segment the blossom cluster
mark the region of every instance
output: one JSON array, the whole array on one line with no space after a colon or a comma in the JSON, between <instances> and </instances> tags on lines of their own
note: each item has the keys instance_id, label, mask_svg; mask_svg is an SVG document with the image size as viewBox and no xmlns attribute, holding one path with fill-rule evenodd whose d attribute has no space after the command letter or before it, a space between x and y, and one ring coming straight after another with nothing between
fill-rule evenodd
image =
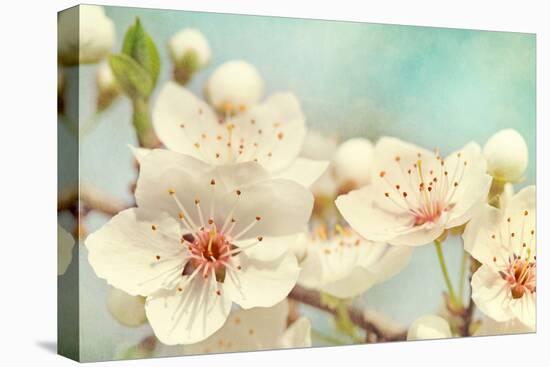
<instances>
[{"instance_id":1,"label":"blossom cluster","mask_svg":"<svg viewBox=\"0 0 550 367\"><path fill-rule=\"evenodd\" d=\"M186 29L174 35L168 43L174 70L171 81L164 82L152 106L152 130L162 145L131 147L140 169L135 187L135 207L120 212L85 240L88 259L96 274L113 287L109 293L108 309L123 325L134 326L149 322L157 339L168 345L184 345L187 354L311 346L310 321L303 317L292 317L288 296L296 286L315 291L330 299L347 302L399 273L408 265L415 248L435 243L439 252L448 236L460 236L472 263L471 298L485 319L469 335L535 330L536 304L535 187L530 185L515 193L512 185L521 183L527 167L527 146L520 134L510 128L497 133L482 146L470 141L460 149L443 155L446 147L424 148L396 137L381 137L374 142L360 136L345 140L309 128L299 98L288 90L264 96L264 81L255 66L243 60L231 60L217 67L206 81L203 99L187 88L188 80L211 61L212 53L206 37L195 29ZM406 335L409 340L449 337L459 334L451 317L426 315L413 322ZM116 81L106 63L101 66L97 85L114 94ZM448 281L448 310L464 310L462 296L456 295ZM98 62L97 54L110 46L102 44L91 54L73 55L65 59ZM105 16L94 8L93 15Z\"/></svg>"}]
</instances>

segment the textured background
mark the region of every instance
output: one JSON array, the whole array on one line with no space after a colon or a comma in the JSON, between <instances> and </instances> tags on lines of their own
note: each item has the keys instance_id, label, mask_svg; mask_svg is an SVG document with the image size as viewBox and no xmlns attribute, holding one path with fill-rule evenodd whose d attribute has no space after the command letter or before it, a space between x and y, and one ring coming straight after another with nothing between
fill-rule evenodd
<instances>
[{"instance_id":1,"label":"textured background","mask_svg":"<svg viewBox=\"0 0 550 367\"><path fill-rule=\"evenodd\" d=\"M516 128L527 140L531 157L525 184L535 183L535 35L524 34L370 24L167 11L112 7L105 10L116 24L118 49L126 29L138 15L159 47L162 65L159 85L169 79L171 71L166 44L170 36L183 27L199 28L209 40L213 53L212 63L194 78L190 86L198 95L207 77L217 65L235 58L244 59L256 65L266 82L267 92L288 90L294 92L301 101L310 127L344 136L364 136L374 140L381 135L394 135L429 148L439 147L445 154L472 140L482 143L497 130L508 127ZM131 200L127 185L134 179L132 159L125 144L136 144L130 125L130 103L122 97L101 118L97 127L81 143L81 179L124 200ZM425 246L415 252L410 265L395 278L368 291L360 302L385 313L405 324L422 314L435 312L439 307L444 285L433 246ZM106 283L97 278L87 263L86 250L80 247L82 360L111 359L119 344L133 344L150 332L146 326L136 330L119 326L110 316L105 305ZM80 120L83 124L93 114L95 66L82 67L80 87ZM445 250L451 274L458 274L461 251L458 243L447 242ZM305 310L320 329L327 329L331 326L324 315ZM97 229L107 218L92 214L86 223L90 231Z\"/></svg>"}]
</instances>

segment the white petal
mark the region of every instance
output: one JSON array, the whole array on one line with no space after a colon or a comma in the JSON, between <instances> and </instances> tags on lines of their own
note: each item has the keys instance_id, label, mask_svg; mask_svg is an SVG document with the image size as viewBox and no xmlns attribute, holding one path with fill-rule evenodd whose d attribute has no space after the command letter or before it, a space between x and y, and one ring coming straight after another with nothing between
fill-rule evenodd
<instances>
[{"instance_id":1,"label":"white petal","mask_svg":"<svg viewBox=\"0 0 550 367\"><path fill-rule=\"evenodd\" d=\"M110 284L132 295L141 295L146 296L164 287L169 288L174 286L174 282L178 280L184 264L184 258L179 245L179 225L175 220L164 214L136 208L121 211L99 230L89 235L86 241L89 261L98 277L105 279Z\"/></svg>"},{"instance_id":2,"label":"white petal","mask_svg":"<svg viewBox=\"0 0 550 367\"><path fill-rule=\"evenodd\" d=\"M511 312L515 315L518 320L532 330L535 330L536 326L536 293L526 292L523 296L517 299L513 299L510 303Z\"/></svg>"},{"instance_id":3,"label":"white petal","mask_svg":"<svg viewBox=\"0 0 550 367\"><path fill-rule=\"evenodd\" d=\"M300 318L290 325L281 338L279 342L280 348L298 348L311 347L312 344L311 339L311 324L309 320L304 317L300 317Z\"/></svg>"},{"instance_id":4,"label":"white petal","mask_svg":"<svg viewBox=\"0 0 550 367\"><path fill-rule=\"evenodd\" d=\"M370 272L376 275L376 283L380 283L389 279L396 275L408 265L414 249L413 247L405 246L390 246L388 245L385 250L384 254L374 263L368 266Z\"/></svg>"},{"instance_id":5,"label":"white petal","mask_svg":"<svg viewBox=\"0 0 550 367\"><path fill-rule=\"evenodd\" d=\"M242 307L246 309L254 307L269 307L279 302L287 296L296 283L299 271L295 255L288 253L275 260L269 261L262 261L252 257L250 253L242 253L237 256L242 270L232 271L227 274L224 281L225 289L231 299Z\"/></svg>"},{"instance_id":6,"label":"white petal","mask_svg":"<svg viewBox=\"0 0 550 367\"><path fill-rule=\"evenodd\" d=\"M243 139L245 147L255 143L259 144L253 156L267 169L274 172L287 168L297 157L302 147L306 132L305 119L297 99L292 93L275 93L261 104L254 107L246 114L235 119L235 138L237 142Z\"/></svg>"},{"instance_id":7,"label":"white petal","mask_svg":"<svg viewBox=\"0 0 550 367\"><path fill-rule=\"evenodd\" d=\"M124 326L134 327L142 325L146 322L145 307L144 309L145 302L145 298L141 296L133 296L116 288L110 287L107 296L107 308L113 317Z\"/></svg>"},{"instance_id":8,"label":"white petal","mask_svg":"<svg viewBox=\"0 0 550 367\"><path fill-rule=\"evenodd\" d=\"M137 162L141 164L142 159L149 154L152 150L152 149L143 148L139 147L135 147L131 145L128 145L133 155Z\"/></svg>"},{"instance_id":9,"label":"white petal","mask_svg":"<svg viewBox=\"0 0 550 367\"><path fill-rule=\"evenodd\" d=\"M243 186L239 189L241 193L234 211L233 216L236 221L232 235L234 239L247 239L259 236L283 236L297 233L301 231L307 223L311 214L313 206L313 196L306 188L292 181L281 179L271 179ZM234 193L229 193L225 198L225 206L232 206L236 199ZM247 229L252 224L251 228Z\"/></svg>"},{"instance_id":10,"label":"white petal","mask_svg":"<svg viewBox=\"0 0 550 367\"><path fill-rule=\"evenodd\" d=\"M185 349L186 354L196 354L249 351L268 349L274 349L278 347L279 338L281 337L286 326L288 311L288 302L285 300L272 307L268 308L259 307L246 310L233 311L222 328L209 338L199 343L186 346Z\"/></svg>"},{"instance_id":11,"label":"white petal","mask_svg":"<svg viewBox=\"0 0 550 367\"><path fill-rule=\"evenodd\" d=\"M489 205L485 204L474 216L467 225L463 234L464 244L464 248L475 258L482 263L487 264L491 264L495 256L502 253L503 249L497 248L500 241L500 237L493 239L493 235L499 234L498 226L503 219L501 212L497 209ZM508 253L502 255L507 259ZM501 256L497 256L499 261Z\"/></svg>"},{"instance_id":12,"label":"white petal","mask_svg":"<svg viewBox=\"0 0 550 367\"><path fill-rule=\"evenodd\" d=\"M329 162L327 161L319 161L302 158L298 158L288 167L274 176L274 177L288 179L298 183L306 187L309 187L319 179L328 168Z\"/></svg>"},{"instance_id":13,"label":"white petal","mask_svg":"<svg viewBox=\"0 0 550 367\"><path fill-rule=\"evenodd\" d=\"M258 260L267 261L277 259L287 252L294 244L303 242L303 234L301 233L286 236L270 237L263 237L261 242L259 244L257 238L254 238L246 240L234 241L233 244L241 248L245 248L252 246L246 250L248 254Z\"/></svg>"},{"instance_id":14,"label":"white petal","mask_svg":"<svg viewBox=\"0 0 550 367\"><path fill-rule=\"evenodd\" d=\"M58 268L57 274L61 275L65 273L71 262L72 258L72 253L75 243L75 241L71 234L69 233L63 228L58 224L58 230L57 234L58 238L58 258L57 260L58 264Z\"/></svg>"},{"instance_id":15,"label":"white petal","mask_svg":"<svg viewBox=\"0 0 550 367\"><path fill-rule=\"evenodd\" d=\"M506 321L511 320L514 316L510 309L509 305L512 298L510 289L506 281L502 279L498 273L486 265L482 265L474 274L471 281L472 289L472 298L479 309L487 316L497 321Z\"/></svg>"},{"instance_id":16,"label":"white petal","mask_svg":"<svg viewBox=\"0 0 550 367\"><path fill-rule=\"evenodd\" d=\"M407 212L398 208L386 197L384 192L377 185L370 185L338 197L336 201L336 205L345 220L362 236L369 240L377 242L385 242L397 245L408 245L413 246L426 244L439 236L444 228L440 226L434 226L430 227L427 225L414 227L414 218Z\"/></svg>"},{"instance_id":17,"label":"white petal","mask_svg":"<svg viewBox=\"0 0 550 367\"><path fill-rule=\"evenodd\" d=\"M147 298L146 305L146 314L156 336L162 343L170 345L181 344L191 344L204 340L221 328L228 316L231 308L231 301L225 294L223 288L220 295L216 294L216 281L209 277L206 281L203 277L197 276L181 292L177 289L170 291L162 291Z\"/></svg>"},{"instance_id":18,"label":"white petal","mask_svg":"<svg viewBox=\"0 0 550 367\"><path fill-rule=\"evenodd\" d=\"M410 327L407 336L407 340L418 340L437 339L450 338L452 335L449 324L446 320L441 317L434 315L425 315L415 320Z\"/></svg>"},{"instance_id":19,"label":"white petal","mask_svg":"<svg viewBox=\"0 0 550 367\"><path fill-rule=\"evenodd\" d=\"M185 88L178 85L174 82L169 81L164 85L154 105L152 115L154 128L159 138L168 149L189 155L210 162L214 160L213 154L206 156L206 150L202 145L214 144L215 137L220 129L216 115L206 103L198 98ZM207 133L208 135L206 142L202 137L202 133ZM193 144L197 143L201 145L199 149Z\"/></svg>"},{"instance_id":20,"label":"white petal","mask_svg":"<svg viewBox=\"0 0 550 367\"><path fill-rule=\"evenodd\" d=\"M477 143L469 143L459 151L451 154L445 160L445 167L449 169L450 174L458 183L455 192L451 194L453 207L450 211L449 220L445 227L450 228L462 225L470 219L477 207L485 203L492 181L492 177L486 174L486 163ZM457 171L454 176L453 170ZM460 152L460 157L457 156Z\"/></svg>"}]
</instances>

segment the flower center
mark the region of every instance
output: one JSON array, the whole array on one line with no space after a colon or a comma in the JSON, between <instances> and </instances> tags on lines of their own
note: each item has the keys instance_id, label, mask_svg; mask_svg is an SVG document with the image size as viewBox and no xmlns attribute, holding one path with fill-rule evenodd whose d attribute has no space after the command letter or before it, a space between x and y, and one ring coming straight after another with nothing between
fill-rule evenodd
<instances>
[{"instance_id":1,"label":"flower center","mask_svg":"<svg viewBox=\"0 0 550 367\"><path fill-rule=\"evenodd\" d=\"M225 274L225 266L229 263L234 252L232 250L236 248L230 242L223 234L218 232L215 224L210 228L199 230L188 247L191 257L192 270L199 268L205 268L205 274L209 274L213 271L216 275L216 279L223 282Z\"/></svg>"},{"instance_id":2,"label":"flower center","mask_svg":"<svg viewBox=\"0 0 550 367\"><path fill-rule=\"evenodd\" d=\"M501 269L499 273L502 279L506 281L509 285L512 298L516 299L521 298L525 293L536 293L536 255L534 254L535 244L535 230L529 228L530 222L528 220L529 212L525 209L521 214L522 219L518 219L519 215L512 217L508 217L501 225L498 232L491 235L491 240L496 241L497 250L496 255L501 257L493 256L493 262ZM506 259L503 254L508 254Z\"/></svg>"},{"instance_id":3,"label":"flower center","mask_svg":"<svg viewBox=\"0 0 550 367\"><path fill-rule=\"evenodd\" d=\"M507 281L510 286L513 299L521 298L526 292L534 293L536 290L536 262L516 258L508 266L506 270L500 273L503 279Z\"/></svg>"},{"instance_id":4,"label":"flower center","mask_svg":"<svg viewBox=\"0 0 550 367\"><path fill-rule=\"evenodd\" d=\"M394 160L397 166L396 174L391 175L393 179L389 178L386 171L380 171L379 176L390 189L384 193L384 197L400 209L412 214L414 226L419 226L429 223L436 223L442 215L454 207L453 199L467 166L467 161L462 159L461 153L457 153L456 163L449 173L446 167L446 162L437 154L435 158L435 163L426 168L421 153L418 153L416 161L410 166L403 164L400 156L396 156ZM429 158L428 162L433 160Z\"/></svg>"}]
</instances>

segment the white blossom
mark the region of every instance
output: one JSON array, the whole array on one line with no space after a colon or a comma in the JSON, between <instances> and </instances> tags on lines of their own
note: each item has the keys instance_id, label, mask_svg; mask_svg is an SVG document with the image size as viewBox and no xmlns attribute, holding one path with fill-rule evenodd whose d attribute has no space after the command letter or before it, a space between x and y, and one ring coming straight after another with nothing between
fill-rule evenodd
<instances>
[{"instance_id":1,"label":"white blossom","mask_svg":"<svg viewBox=\"0 0 550 367\"><path fill-rule=\"evenodd\" d=\"M177 64L189 62L188 58L193 58L193 62L198 64L192 66L198 69L203 67L210 62L211 54L211 50L207 39L198 29L187 28L181 30L171 37L169 41L169 46L170 56L173 62Z\"/></svg>"},{"instance_id":2,"label":"white blossom","mask_svg":"<svg viewBox=\"0 0 550 367\"><path fill-rule=\"evenodd\" d=\"M337 225L334 232L330 234L325 225L321 225L308 239L305 251L305 257L300 263L301 271L298 283L308 288L315 289L342 299L353 298L363 293L374 285L382 282L397 274L408 264L412 251L411 247L397 247L365 240L351 230Z\"/></svg>"},{"instance_id":3,"label":"white blossom","mask_svg":"<svg viewBox=\"0 0 550 367\"><path fill-rule=\"evenodd\" d=\"M342 188L356 189L370 183L372 174L371 172L372 166L372 157L374 149L372 144L368 139L360 138L352 138L343 142L338 148L331 163L331 167L333 175L338 184Z\"/></svg>"},{"instance_id":4,"label":"white blossom","mask_svg":"<svg viewBox=\"0 0 550 367\"><path fill-rule=\"evenodd\" d=\"M311 328L309 320L302 317L295 321L287 328L288 308L288 302L285 300L270 308L254 308L247 310L240 310L232 312L224 326L209 338L196 344L185 346L185 354L197 354L220 353L251 351L273 349L311 347Z\"/></svg>"},{"instance_id":5,"label":"white blossom","mask_svg":"<svg viewBox=\"0 0 550 367\"><path fill-rule=\"evenodd\" d=\"M89 253L89 260L97 275L107 280L109 284L130 294L147 297L145 307L148 320L159 340L166 344L189 344L203 340L221 328L228 316L233 302L246 309L254 307L270 307L284 299L296 283L299 270L295 256L288 251L287 236L297 233L306 225L312 210L312 195L302 186L288 180L271 178L268 172L255 162L212 167L192 157L167 150L154 150L142 158L136 190L137 208L128 209L115 216L100 230L88 236L86 243Z\"/></svg>"},{"instance_id":6,"label":"white blossom","mask_svg":"<svg viewBox=\"0 0 550 367\"><path fill-rule=\"evenodd\" d=\"M264 82L254 65L242 60L233 60L225 63L216 68L206 83L204 90L206 98L211 105L220 112L232 114L245 111L258 103L262 97L264 92Z\"/></svg>"},{"instance_id":7,"label":"white blossom","mask_svg":"<svg viewBox=\"0 0 550 367\"><path fill-rule=\"evenodd\" d=\"M292 179L306 186L311 185L326 169L328 162L298 158L306 132L305 119L298 101L292 93L278 93L271 96L264 102L239 115L220 117L203 101L199 99L186 89L172 82L168 82L162 89L153 109L153 122L157 135L168 149L190 155L211 165L224 165L250 161L257 162L278 177Z\"/></svg>"},{"instance_id":8,"label":"white blossom","mask_svg":"<svg viewBox=\"0 0 550 367\"><path fill-rule=\"evenodd\" d=\"M492 178L486 174L486 165L478 145L471 143L444 159L438 154L394 138L381 138L375 147L372 183L360 189L338 197L336 204L344 218L358 233L367 239L397 245L418 246L427 244L437 239L446 230L466 223L481 203L485 202Z\"/></svg>"},{"instance_id":9,"label":"white blossom","mask_svg":"<svg viewBox=\"0 0 550 367\"><path fill-rule=\"evenodd\" d=\"M70 65L96 63L106 56L113 48L115 41L115 29L113 21L105 15L104 7L92 5L79 5L79 6L60 12L58 19L58 58L61 64Z\"/></svg>"},{"instance_id":10,"label":"white blossom","mask_svg":"<svg viewBox=\"0 0 550 367\"><path fill-rule=\"evenodd\" d=\"M450 326L447 320L439 316L433 315L424 315L414 321L409 328L407 335L407 340L421 340L438 339L451 338L452 336Z\"/></svg>"},{"instance_id":11,"label":"white blossom","mask_svg":"<svg viewBox=\"0 0 550 367\"><path fill-rule=\"evenodd\" d=\"M530 186L523 189L506 202L505 207L498 209L487 205L478 212L466 227L463 237L465 249L483 265L472 276L472 298L478 307L485 315L498 322L505 322L517 319L531 330L535 330L536 318L536 239L535 234L536 218L535 207L536 203L535 186Z\"/></svg>"},{"instance_id":12,"label":"white blossom","mask_svg":"<svg viewBox=\"0 0 550 367\"><path fill-rule=\"evenodd\" d=\"M64 274L68 268L72 260L72 253L75 243L73 236L62 227L58 223L57 232L57 252L58 256L57 263L58 263L57 272L58 276Z\"/></svg>"},{"instance_id":13,"label":"white blossom","mask_svg":"<svg viewBox=\"0 0 550 367\"><path fill-rule=\"evenodd\" d=\"M487 167L488 171L496 180L504 182L516 182L522 179L528 164L528 150L527 145L523 137L515 129L504 129L493 135L486 143L484 147L483 152L487 160Z\"/></svg>"},{"instance_id":14,"label":"white blossom","mask_svg":"<svg viewBox=\"0 0 550 367\"><path fill-rule=\"evenodd\" d=\"M135 327L144 324L146 321L145 306L145 298L141 296L134 296L116 288L110 287L107 294L107 307L112 316L123 325L131 327Z\"/></svg>"}]
</instances>

